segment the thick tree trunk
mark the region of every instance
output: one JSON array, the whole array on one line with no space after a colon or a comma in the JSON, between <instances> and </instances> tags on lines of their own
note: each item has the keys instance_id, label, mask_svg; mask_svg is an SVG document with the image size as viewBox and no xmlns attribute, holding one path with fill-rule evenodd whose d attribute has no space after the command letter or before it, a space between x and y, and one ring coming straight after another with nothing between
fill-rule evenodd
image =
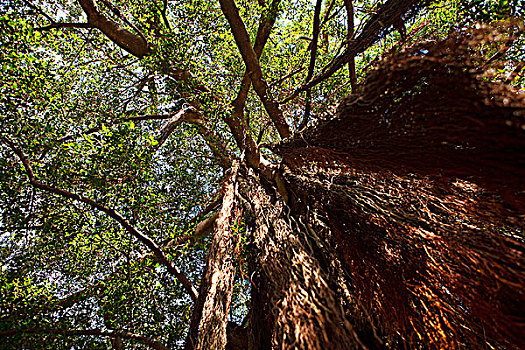
<instances>
[{"instance_id":1,"label":"thick tree trunk","mask_svg":"<svg viewBox=\"0 0 525 350\"><path fill-rule=\"evenodd\" d=\"M337 115L276 146L275 150L283 160L282 174L289 196L282 197L263 172L241 166L235 181L236 191L231 207L242 208L247 231L250 279L252 283L251 307L246 328L248 349L275 349L430 348L524 348L525 300L524 185L525 151L525 96L500 83L492 82L483 75L480 57L475 57L473 47L483 42L454 40L422 45L400 53L369 76L361 90L344 100ZM227 314L221 308L215 326L221 325L221 341L216 348L223 348ZM230 331L230 348L235 345ZM483 37L482 33L474 33L473 38ZM236 336L243 337L245 333L235 331Z\"/></svg>"},{"instance_id":2,"label":"thick tree trunk","mask_svg":"<svg viewBox=\"0 0 525 350\"><path fill-rule=\"evenodd\" d=\"M324 247L314 231L309 231L305 225L295 221L289 207L276 195L263 187L259 177L252 172L248 172L240 185L240 192L251 201L246 201L252 220L250 224L252 266L253 296L249 323L251 336L250 349L348 349L361 347L361 343L344 313L341 300L336 289L335 276L324 252Z\"/></svg>"},{"instance_id":3,"label":"thick tree trunk","mask_svg":"<svg viewBox=\"0 0 525 350\"><path fill-rule=\"evenodd\" d=\"M283 174L290 192L296 220L301 216L313 224L323 222L330 233L322 243L333 248L341 263L350 287L347 313L362 341L370 347L449 348L499 346L524 348L525 300L524 188L525 167L525 95L497 82L490 82L481 68L482 58L475 56L475 45L482 43L486 33L473 34L476 40L462 41L455 38L436 44L421 45L399 54L369 75L361 90L343 101L335 118L321 123L291 140L284 141L276 149L289 169Z\"/></svg>"}]
</instances>

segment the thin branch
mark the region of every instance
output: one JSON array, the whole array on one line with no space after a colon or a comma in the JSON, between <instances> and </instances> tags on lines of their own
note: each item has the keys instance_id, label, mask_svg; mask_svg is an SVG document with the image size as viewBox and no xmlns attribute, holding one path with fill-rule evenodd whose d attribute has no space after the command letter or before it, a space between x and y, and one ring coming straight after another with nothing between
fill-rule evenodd
<instances>
[{"instance_id":1,"label":"thin branch","mask_svg":"<svg viewBox=\"0 0 525 350\"><path fill-rule=\"evenodd\" d=\"M310 44L310 59L306 81L307 83L313 76L317 54L318 47L318 43L320 28L320 15L322 3L322 0L317 0L315 5L314 14L312 34L312 40ZM311 109L311 89L307 89L307 93L305 111L303 119L298 129L301 130L306 126L308 122Z\"/></svg>"},{"instance_id":2,"label":"thin branch","mask_svg":"<svg viewBox=\"0 0 525 350\"><path fill-rule=\"evenodd\" d=\"M37 28L34 29L40 31L45 31L58 28L95 28L95 26L89 23L78 23L72 22L70 23L54 23L43 27Z\"/></svg>"},{"instance_id":3,"label":"thin branch","mask_svg":"<svg viewBox=\"0 0 525 350\"><path fill-rule=\"evenodd\" d=\"M525 66L525 61L523 61L516 65L516 66L514 70L513 70L505 81L505 84L509 84L513 82L516 77L518 76Z\"/></svg>"},{"instance_id":4,"label":"thin branch","mask_svg":"<svg viewBox=\"0 0 525 350\"><path fill-rule=\"evenodd\" d=\"M110 125L115 125L123 122L132 121L158 120L163 120L168 119L174 116L170 114L152 114L150 115L141 115L131 116L116 120L110 123ZM102 126L95 126L81 132L67 135L55 141L56 144L61 144L67 141L72 140L83 135L89 135L98 132L102 130ZM54 146L47 145L38 159L42 160Z\"/></svg>"},{"instance_id":5,"label":"thin branch","mask_svg":"<svg viewBox=\"0 0 525 350\"><path fill-rule=\"evenodd\" d=\"M70 336L80 336L84 335L103 336L107 336L111 338L115 338L119 337L125 339L129 339L137 341L149 346L151 348L157 350L171 350L169 348L158 341L147 337L131 333L117 331L107 330L106 331L97 329L79 330L46 329L30 328L31 329L13 330L0 332L0 338L21 334L48 334Z\"/></svg>"},{"instance_id":6,"label":"thin branch","mask_svg":"<svg viewBox=\"0 0 525 350\"><path fill-rule=\"evenodd\" d=\"M270 83L269 86L270 87L277 85L279 85L286 80L295 75L301 72L306 69L305 67L301 67L287 74L281 78L278 79Z\"/></svg>"},{"instance_id":7,"label":"thin branch","mask_svg":"<svg viewBox=\"0 0 525 350\"><path fill-rule=\"evenodd\" d=\"M331 19L330 14L334 6L336 1L334 0L332 0L329 4L329 5L326 10L325 14L322 21L320 25L320 29L321 28Z\"/></svg>"},{"instance_id":8,"label":"thin branch","mask_svg":"<svg viewBox=\"0 0 525 350\"><path fill-rule=\"evenodd\" d=\"M174 116L171 114L147 114L143 115L137 115L123 118L120 120L124 122L129 121L136 121L157 120L164 120L172 118Z\"/></svg>"},{"instance_id":9,"label":"thin branch","mask_svg":"<svg viewBox=\"0 0 525 350\"><path fill-rule=\"evenodd\" d=\"M358 37L350 42L344 52L336 57L315 76L311 80L295 90L292 94L283 100L282 103L287 102L297 97L300 93L309 89L330 77L348 62L351 58L364 51L376 42L380 38L382 34L392 30L391 26L399 21L399 18L409 11L412 6L421 2L417 0L388 0L385 4L381 6L380 10L366 22L362 31Z\"/></svg>"},{"instance_id":10,"label":"thin branch","mask_svg":"<svg viewBox=\"0 0 525 350\"><path fill-rule=\"evenodd\" d=\"M168 5L168 0L163 0L163 7L160 12L167 28L171 31L172 29L166 14Z\"/></svg>"},{"instance_id":11,"label":"thin branch","mask_svg":"<svg viewBox=\"0 0 525 350\"><path fill-rule=\"evenodd\" d=\"M252 46L245 26L239 14L239 11L233 0L219 0L222 11L229 23L237 46L238 47L244 62L251 75L251 80L255 91L259 97L268 114L272 120L281 138L285 138L290 136L290 129L278 104L270 97L266 82L265 82L258 58Z\"/></svg>"},{"instance_id":12,"label":"thin branch","mask_svg":"<svg viewBox=\"0 0 525 350\"><path fill-rule=\"evenodd\" d=\"M39 7L33 4L29 1L25 0L22 1L27 4L27 5L35 10L45 17L48 20L52 23L55 23L55 20L45 12Z\"/></svg>"},{"instance_id":13,"label":"thin branch","mask_svg":"<svg viewBox=\"0 0 525 350\"><path fill-rule=\"evenodd\" d=\"M160 134L157 138L158 143L155 148L156 151L162 146L170 135L176 130L176 126L182 122L188 122L196 126L198 132L205 140L219 164L225 169L229 168L234 157L228 150L228 149L221 141L215 133L206 127L204 123L205 117L201 111L192 106L187 107L182 109L174 115L171 118L162 128Z\"/></svg>"},{"instance_id":14,"label":"thin branch","mask_svg":"<svg viewBox=\"0 0 525 350\"><path fill-rule=\"evenodd\" d=\"M23 164L27 176L30 184L34 187L68 199L79 201L86 204L94 209L103 212L118 223L128 232L136 238L153 252L159 262L166 266L167 270L175 276L181 283L194 302L197 298L197 294L196 290L188 279L168 258L165 254L162 248L157 245L152 239L138 229L133 226L119 213L115 209L107 207L89 198L61 189L50 186L38 181L28 159L24 154L13 142L3 136L0 140L13 150Z\"/></svg>"},{"instance_id":15,"label":"thin branch","mask_svg":"<svg viewBox=\"0 0 525 350\"><path fill-rule=\"evenodd\" d=\"M348 44L353 39L354 33L354 8L352 0L344 0L344 4L346 9L347 15L347 38ZM350 81L351 81L352 92L354 92L356 88L357 84L357 80L355 62L355 57L352 57L349 61L348 65Z\"/></svg>"}]
</instances>

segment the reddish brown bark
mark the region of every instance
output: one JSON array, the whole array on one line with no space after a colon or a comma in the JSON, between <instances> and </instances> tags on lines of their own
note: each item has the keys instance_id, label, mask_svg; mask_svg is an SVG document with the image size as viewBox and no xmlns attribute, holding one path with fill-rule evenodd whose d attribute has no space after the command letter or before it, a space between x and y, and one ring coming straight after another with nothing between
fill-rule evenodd
<instances>
[{"instance_id":1,"label":"reddish brown bark","mask_svg":"<svg viewBox=\"0 0 525 350\"><path fill-rule=\"evenodd\" d=\"M474 53L489 34L482 29L463 41L456 36L442 42L417 46L383 62L378 69L370 74L361 88L341 103L338 115L281 144L277 149L289 169L285 174L295 214L307 221L313 212L325 229L318 234L336 251L336 258L326 260L342 264L351 302L343 305L361 340L369 347L416 348L480 348L490 346L505 348L522 348L524 327L525 247L522 234L525 228L523 196L525 167L525 95L503 84L489 80L480 68L486 62Z\"/></svg>"}]
</instances>

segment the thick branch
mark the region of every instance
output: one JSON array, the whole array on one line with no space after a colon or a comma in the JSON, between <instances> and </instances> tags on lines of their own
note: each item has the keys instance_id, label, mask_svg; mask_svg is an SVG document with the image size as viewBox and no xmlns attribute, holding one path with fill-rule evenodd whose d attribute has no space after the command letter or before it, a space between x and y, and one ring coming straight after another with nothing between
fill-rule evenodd
<instances>
[{"instance_id":1,"label":"thick branch","mask_svg":"<svg viewBox=\"0 0 525 350\"><path fill-rule=\"evenodd\" d=\"M69 336L80 336L84 335L103 336L107 336L111 338L116 338L131 339L142 343L149 346L151 348L157 350L170 350L170 349L158 341L147 337L131 333L115 331L110 330L106 331L97 329L83 330L72 330L50 329L45 329L29 328L31 329L19 330L12 330L0 332L0 338L21 334L49 334Z\"/></svg>"},{"instance_id":2,"label":"thick branch","mask_svg":"<svg viewBox=\"0 0 525 350\"><path fill-rule=\"evenodd\" d=\"M5 138L0 139L13 150L23 164L25 171L31 185L36 188L46 191L65 198L82 202L99 211L103 212L120 224L123 228L151 250L161 264L166 266L167 270L175 276L181 283L194 301L198 298L196 290L188 279L168 258L162 249L148 236L133 226L119 213L112 208L107 207L89 198L64 190L50 186L38 181L34 173L29 161L20 149L14 145L14 143Z\"/></svg>"},{"instance_id":3,"label":"thick branch","mask_svg":"<svg viewBox=\"0 0 525 350\"><path fill-rule=\"evenodd\" d=\"M186 337L185 350L202 349L224 349L226 342L226 325L230 306L235 270L232 260L234 245L233 226L236 225L241 213L236 204L237 185L236 180L240 164L236 162L229 179L226 180L225 193L222 199L222 206L216 221L216 229L207 256L207 262L204 269L199 291L199 297L194 306L191 317L190 328Z\"/></svg>"},{"instance_id":4,"label":"thick branch","mask_svg":"<svg viewBox=\"0 0 525 350\"><path fill-rule=\"evenodd\" d=\"M241 85L241 87L235 99L232 103L233 111L231 115L226 117L225 121L230 128L239 148L246 151L246 158L248 163L256 168L260 165L260 154L256 143L251 134L248 130L244 116L244 109L249 90L251 85L250 71L247 67ZM263 13L258 29L254 45L254 52L259 59L277 18L277 13L280 0L273 0L267 13Z\"/></svg>"},{"instance_id":5,"label":"thick branch","mask_svg":"<svg viewBox=\"0 0 525 350\"><path fill-rule=\"evenodd\" d=\"M147 41L142 36L133 34L116 23L108 19L101 13L96 5L94 0L77 0L86 14L88 19L88 23L99 29L112 41L119 46L133 55L140 58L146 55L150 52Z\"/></svg>"},{"instance_id":6,"label":"thick branch","mask_svg":"<svg viewBox=\"0 0 525 350\"><path fill-rule=\"evenodd\" d=\"M225 117L225 121L230 128L239 148L246 151L246 159L249 164L257 169L261 159L259 150L255 141L251 133L247 130L248 126L244 117L244 108L248 94L251 85L250 72L247 67L241 83L241 87L235 99L232 103L233 111L231 115ZM270 6L268 12L263 13L259 25L255 39L255 43L253 48L257 58L260 58L273 26L277 17L277 11L281 0L274 0Z\"/></svg>"},{"instance_id":7,"label":"thick branch","mask_svg":"<svg viewBox=\"0 0 525 350\"><path fill-rule=\"evenodd\" d=\"M268 93L267 85L264 79L257 55L252 46L247 31L236 6L233 0L220 0L221 8L230 25L235 41L238 47L244 62L251 75L251 80L256 92L273 122L279 134L283 139L290 135L289 127L278 104L272 100Z\"/></svg>"}]
</instances>

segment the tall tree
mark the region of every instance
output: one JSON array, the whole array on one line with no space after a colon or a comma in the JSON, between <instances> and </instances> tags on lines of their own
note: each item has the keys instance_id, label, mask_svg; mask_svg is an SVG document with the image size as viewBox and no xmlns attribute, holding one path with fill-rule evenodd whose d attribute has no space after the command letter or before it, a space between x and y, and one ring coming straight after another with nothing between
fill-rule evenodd
<instances>
[{"instance_id":1,"label":"tall tree","mask_svg":"<svg viewBox=\"0 0 525 350\"><path fill-rule=\"evenodd\" d=\"M0 22L1 111L0 130L0 244L1 268L0 335L2 347L31 349L108 348L199 349L524 348L525 222L525 103L523 1L311 0L127 1L91 0L34 2L23 0L2 4Z\"/></svg>"}]
</instances>

